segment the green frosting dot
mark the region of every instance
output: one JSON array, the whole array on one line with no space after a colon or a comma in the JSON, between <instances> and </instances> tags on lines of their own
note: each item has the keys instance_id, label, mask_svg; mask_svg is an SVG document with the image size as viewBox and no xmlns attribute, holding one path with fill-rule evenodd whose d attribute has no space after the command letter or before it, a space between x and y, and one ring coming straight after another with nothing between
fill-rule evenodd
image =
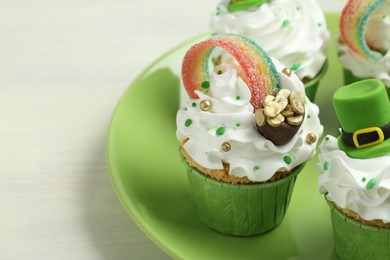
<instances>
[{"instance_id":1,"label":"green frosting dot","mask_svg":"<svg viewBox=\"0 0 390 260\"><path fill-rule=\"evenodd\" d=\"M367 184L366 187L367 190L369 190L373 188L376 184L376 179L372 178L374 179L370 179Z\"/></svg>"},{"instance_id":2,"label":"green frosting dot","mask_svg":"<svg viewBox=\"0 0 390 260\"><path fill-rule=\"evenodd\" d=\"M325 162L323 166L323 169L326 171L328 171L329 167L329 162Z\"/></svg>"},{"instance_id":3,"label":"green frosting dot","mask_svg":"<svg viewBox=\"0 0 390 260\"><path fill-rule=\"evenodd\" d=\"M261 168L260 167L259 165L255 165L253 168L253 171L257 171Z\"/></svg>"},{"instance_id":4,"label":"green frosting dot","mask_svg":"<svg viewBox=\"0 0 390 260\"><path fill-rule=\"evenodd\" d=\"M224 72L222 70L218 70L217 73L219 75L220 75Z\"/></svg>"},{"instance_id":5,"label":"green frosting dot","mask_svg":"<svg viewBox=\"0 0 390 260\"><path fill-rule=\"evenodd\" d=\"M307 118L310 119L311 117L310 113L309 115L308 113Z\"/></svg>"},{"instance_id":6,"label":"green frosting dot","mask_svg":"<svg viewBox=\"0 0 390 260\"><path fill-rule=\"evenodd\" d=\"M325 141L329 141L329 137L327 135L325 138Z\"/></svg>"},{"instance_id":7,"label":"green frosting dot","mask_svg":"<svg viewBox=\"0 0 390 260\"><path fill-rule=\"evenodd\" d=\"M206 131L210 131L212 129L208 126L206 126Z\"/></svg>"},{"instance_id":8,"label":"green frosting dot","mask_svg":"<svg viewBox=\"0 0 390 260\"><path fill-rule=\"evenodd\" d=\"M319 21L317 24L318 27L321 27L322 25L321 21L320 23Z\"/></svg>"},{"instance_id":9,"label":"green frosting dot","mask_svg":"<svg viewBox=\"0 0 390 260\"><path fill-rule=\"evenodd\" d=\"M210 86L210 82L209 81L205 81L201 83L201 87L204 89L208 89Z\"/></svg>"},{"instance_id":10,"label":"green frosting dot","mask_svg":"<svg viewBox=\"0 0 390 260\"><path fill-rule=\"evenodd\" d=\"M218 17L221 13L220 7L218 6L216 10L216 14Z\"/></svg>"},{"instance_id":11,"label":"green frosting dot","mask_svg":"<svg viewBox=\"0 0 390 260\"><path fill-rule=\"evenodd\" d=\"M289 165L290 164L292 163L292 158L289 156L285 156L283 159L285 163Z\"/></svg>"},{"instance_id":12,"label":"green frosting dot","mask_svg":"<svg viewBox=\"0 0 390 260\"><path fill-rule=\"evenodd\" d=\"M337 54L338 56L342 56L346 53L343 51L338 51Z\"/></svg>"},{"instance_id":13,"label":"green frosting dot","mask_svg":"<svg viewBox=\"0 0 390 260\"><path fill-rule=\"evenodd\" d=\"M364 182L366 181L366 178L364 176L361 181Z\"/></svg>"},{"instance_id":14,"label":"green frosting dot","mask_svg":"<svg viewBox=\"0 0 390 260\"><path fill-rule=\"evenodd\" d=\"M241 125L241 123L237 122L235 125L238 127L242 126Z\"/></svg>"},{"instance_id":15,"label":"green frosting dot","mask_svg":"<svg viewBox=\"0 0 390 260\"><path fill-rule=\"evenodd\" d=\"M236 97L236 100L240 100L241 98L238 94Z\"/></svg>"},{"instance_id":16,"label":"green frosting dot","mask_svg":"<svg viewBox=\"0 0 390 260\"><path fill-rule=\"evenodd\" d=\"M224 134L225 132L225 128L224 127L220 127L216 130L216 134L219 135L219 136Z\"/></svg>"},{"instance_id":17,"label":"green frosting dot","mask_svg":"<svg viewBox=\"0 0 390 260\"><path fill-rule=\"evenodd\" d=\"M286 19L282 22L282 27L285 27L289 25L290 24L290 20Z\"/></svg>"},{"instance_id":18,"label":"green frosting dot","mask_svg":"<svg viewBox=\"0 0 390 260\"><path fill-rule=\"evenodd\" d=\"M192 120L191 119L187 119L185 122L185 127L187 127L191 126L192 122Z\"/></svg>"},{"instance_id":19,"label":"green frosting dot","mask_svg":"<svg viewBox=\"0 0 390 260\"><path fill-rule=\"evenodd\" d=\"M192 107L196 107L196 103L194 101L192 104Z\"/></svg>"},{"instance_id":20,"label":"green frosting dot","mask_svg":"<svg viewBox=\"0 0 390 260\"><path fill-rule=\"evenodd\" d=\"M295 63L297 64L293 64L290 69L290 70L294 71L299 69L301 66L301 64L299 63Z\"/></svg>"}]
</instances>

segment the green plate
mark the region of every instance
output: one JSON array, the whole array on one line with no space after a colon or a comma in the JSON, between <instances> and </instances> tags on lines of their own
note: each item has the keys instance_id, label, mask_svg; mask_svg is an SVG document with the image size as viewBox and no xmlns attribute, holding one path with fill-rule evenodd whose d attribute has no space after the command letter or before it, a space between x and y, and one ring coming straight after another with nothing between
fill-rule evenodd
<instances>
[{"instance_id":1,"label":"green plate","mask_svg":"<svg viewBox=\"0 0 390 260\"><path fill-rule=\"evenodd\" d=\"M152 240L172 257L182 259L238 259L285 259L289 258L310 259L337 259L334 252L333 239L329 209L323 196L319 194L317 186L318 173L316 168L317 158L311 159L298 177L289 209L281 225L267 234L247 238L224 235L209 229L196 218L192 208L185 167L182 165L178 151L179 143L176 138L176 113L179 106L180 66L183 56L191 46L208 35L201 35L179 46L163 56L143 72L130 86L121 99L113 115L108 135L107 154L109 170L114 187L123 205L131 217L146 234ZM326 17L333 37L329 49L329 70L319 86L315 102L320 106L320 117L327 134L337 134L338 123L331 102L332 93L342 85L342 71L337 59L334 44L334 36L337 31L338 15L330 14Z\"/></svg>"}]
</instances>

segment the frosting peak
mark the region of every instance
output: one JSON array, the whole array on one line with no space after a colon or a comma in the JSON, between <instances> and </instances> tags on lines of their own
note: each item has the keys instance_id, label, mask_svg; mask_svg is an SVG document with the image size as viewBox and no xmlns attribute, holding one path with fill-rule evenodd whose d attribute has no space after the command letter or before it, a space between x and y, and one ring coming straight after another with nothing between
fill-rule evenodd
<instances>
[{"instance_id":1,"label":"frosting peak","mask_svg":"<svg viewBox=\"0 0 390 260\"><path fill-rule=\"evenodd\" d=\"M239 77L235 68L232 65L228 64L226 65L217 67L214 71L218 72L213 74L210 80L211 85L214 86L210 90L210 99L213 104L209 112L218 113L241 112L253 111L253 107L250 103L251 93L245 82ZM202 99L206 99L209 97L205 95L198 91L197 94Z\"/></svg>"}]
</instances>

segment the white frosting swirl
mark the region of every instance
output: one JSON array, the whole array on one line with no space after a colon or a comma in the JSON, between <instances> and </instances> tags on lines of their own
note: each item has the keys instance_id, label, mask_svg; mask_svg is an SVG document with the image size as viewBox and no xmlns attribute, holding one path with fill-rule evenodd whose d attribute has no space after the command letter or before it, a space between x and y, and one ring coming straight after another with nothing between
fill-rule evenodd
<instances>
[{"instance_id":1,"label":"white frosting swirl","mask_svg":"<svg viewBox=\"0 0 390 260\"><path fill-rule=\"evenodd\" d=\"M311 158L315 153L316 143L309 144L305 141L307 133L313 133L319 138L324 130L318 118L319 108L306 98L306 117L296 136L287 144L280 146L276 146L257 132L254 118L253 107L250 103L251 93L242 79L237 76L236 70L231 67L227 71L221 74L213 73L210 80L210 89L208 94L197 92L199 99L190 100L185 109L178 111L177 116L177 138L181 142L189 138L184 147L192 158L203 167L211 169L223 169L222 161L230 164L230 175L240 177L246 176L253 181L265 181L272 177L275 172L290 170ZM289 77L280 73L282 88L293 90L304 91L304 86L294 73ZM212 108L207 112L200 110L199 105L202 100L211 100ZM231 146L231 151L225 152L220 147L225 142L229 142ZM285 67L274 61L278 71ZM217 129L222 129L223 126L224 132L221 136L217 134ZM192 123L186 128L186 123Z\"/></svg>"},{"instance_id":2,"label":"white frosting swirl","mask_svg":"<svg viewBox=\"0 0 390 260\"><path fill-rule=\"evenodd\" d=\"M362 57L351 49L344 43L337 42L336 45L340 62L344 68L350 70L355 77L366 78L373 78L380 79L384 83L386 87L390 87L390 76L389 72L390 70L390 50L379 60L366 59Z\"/></svg>"},{"instance_id":3,"label":"white frosting swirl","mask_svg":"<svg viewBox=\"0 0 390 260\"><path fill-rule=\"evenodd\" d=\"M384 52L384 56L379 60L365 59L347 46L346 44L339 41L336 42L336 48L338 52L339 60L343 67L351 71L356 76L362 78L368 78L373 77L382 80L387 87L390 87L390 12L390 2L386 2L379 7L371 16L366 24L365 33L367 44L372 48L376 50L380 50Z\"/></svg>"},{"instance_id":4,"label":"white frosting swirl","mask_svg":"<svg viewBox=\"0 0 390 260\"><path fill-rule=\"evenodd\" d=\"M346 153L339 149L337 139L331 136L327 136L320 145L319 162L318 168L320 172L319 181L319 189L321 193L325 194L330 201L334 201L340 207L349 209L359 214L363 219L368 220L379 219L386 223L390 222L390 154L380 157L365 159L356 159L348 157Z\"/></svg>"},{"instance_id":5,"label":"white frosting swirl","mask_svg":"<svg viewBox=\"0 0 390 260\"><path fill-rule=\"evenodd\" d=\"M213 32L222 33L231 33L240 34L249 37L262 47L269 55L277 59L288 68L299 67L295 71L301 80L305 77L314 78L320 71L323 66L326 59L326 51L328 47L330 37L322 11L314 0L275 0L257 7L244 11L228 12L227 7L229 0L224 0L217 6L217 10L212 16L210 27Z\"/></svg>"}]
</instances>

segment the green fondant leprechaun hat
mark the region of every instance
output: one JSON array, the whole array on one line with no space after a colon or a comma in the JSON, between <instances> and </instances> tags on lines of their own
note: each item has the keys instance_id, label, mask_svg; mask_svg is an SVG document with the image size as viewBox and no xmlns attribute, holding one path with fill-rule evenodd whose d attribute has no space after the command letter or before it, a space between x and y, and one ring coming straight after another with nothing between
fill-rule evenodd
<instances>
[{"instance_id":1,"label":"green fondant leprechaun hat","mask_svg":"<svg viewBox=\"0 0 390 260\"><path fill-rule=\"evenodd\" d=\"M252 7L260 6L261 4L272 1L270 0L231 0L228 6L228 10L229 12L233 12L242 10L246 10Z\"/></svg>"},{"instance_id":2,"label":"green fondant leprechaun hat","mask_svg":"<svg viewBox=\"0 0 390 260\"><path fill-rule=\"evenodd\" d=\"M343 87L337 90L333 97L333 102L337 116L340 122L342 129L342 133L338 140L339 148L347 153L347 155L353 158L358 158L362 159L382 156L390 153L390 101L382 81L374 79L370 79L357 82Z\"/></svg>"}]
</instances>

